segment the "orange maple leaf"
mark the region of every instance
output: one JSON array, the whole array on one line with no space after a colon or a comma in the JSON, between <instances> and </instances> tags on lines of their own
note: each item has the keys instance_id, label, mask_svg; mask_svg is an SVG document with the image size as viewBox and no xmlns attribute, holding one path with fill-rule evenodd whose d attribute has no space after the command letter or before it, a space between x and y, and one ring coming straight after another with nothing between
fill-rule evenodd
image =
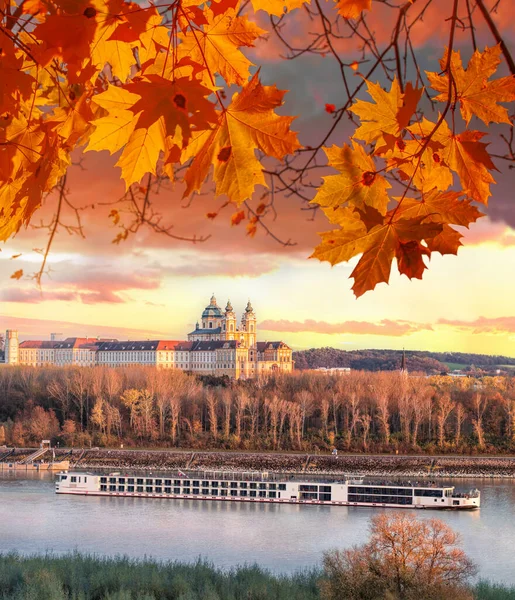
<instances>
[{"instance_id":1,"label":"orange maple leaf","mask_svg":"<svg viewBox=\"0 0 515 600\"><path fill-rule=\"evenodd\" d=\"M468 63L467 69L463 68L460 51L452 51L450 67L454 83L452 87L452 93L460 103L460 110L463 118L468 124L474 114L487 125L491 122L500 123L510 123L507 109L499 105L500 102L511 102L515 100L515 76L508 76L492 80L488 80L496 71L500 63L501 47L499 45L488 48L482 53L476 50ZM440 92L434 99L447 103L449 90L449 74L440 75L432 72L426 72L432 88ZM443 71L446 68L448 53L447 49L440 62Z\"/></svg>"}]
</instances>

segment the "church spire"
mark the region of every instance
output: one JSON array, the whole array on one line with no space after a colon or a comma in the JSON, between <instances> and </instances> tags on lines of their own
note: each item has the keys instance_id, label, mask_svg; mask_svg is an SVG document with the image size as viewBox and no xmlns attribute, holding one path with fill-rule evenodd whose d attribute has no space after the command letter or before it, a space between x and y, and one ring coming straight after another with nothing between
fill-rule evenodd
<instances>
[{"instance_id":1,"label":"church spire","mask_svg":"<svg viewBox=\"0 0 515 600\"><path fill-rule=\"evenodd\" d=\"M406 358L405 349L403 348L401 363L400 372L406 374L408 373L407 368L406 362Z\"/></svg>"}]
</instances>

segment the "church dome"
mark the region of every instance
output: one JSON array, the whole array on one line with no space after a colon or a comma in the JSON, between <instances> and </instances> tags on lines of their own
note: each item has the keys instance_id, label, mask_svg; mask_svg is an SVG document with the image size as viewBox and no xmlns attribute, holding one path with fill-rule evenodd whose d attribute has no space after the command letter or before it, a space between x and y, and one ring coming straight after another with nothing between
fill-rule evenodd
<instances>
[{"instance_id":1,"label":"church dome","mask_svg":"<svg viewBox=\"0 0 515 600\"><path fill-rule=\"evenodd\" d=\"M217 304L215 296L214 297L214 293L211 298L210 303L204 310L202 314L202 318L217 317L223 317L222 312L220 308Z\"/></svg>"},{"instance_id":2,"label":"church dome","mask_svg":"<svg viewBox=\"0 0 515 600\"><path fill-rule=\"evenodd\" d=\"M253 312L253 308L251 304L250 300L249 300L246 307L245 312L248 313Z\"/></svg>"},{"instance_id":3,"label":"church dome","mask_svg":"<svg viewBox=\"0 0 515 600\"><path fill-rule=\"evenodd\" d=\"M233 308L231 303L229 299L228 301L225 310L227 312L233 312Z\"/></svg>"}]
</instances>

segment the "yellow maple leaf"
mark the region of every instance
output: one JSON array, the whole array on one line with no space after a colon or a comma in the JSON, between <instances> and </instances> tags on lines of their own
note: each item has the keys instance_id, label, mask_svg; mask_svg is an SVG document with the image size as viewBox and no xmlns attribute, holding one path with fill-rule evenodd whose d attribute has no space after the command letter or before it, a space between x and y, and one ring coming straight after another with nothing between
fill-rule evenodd
<instances>
[{"instance_id":1,"label":"yellow maple leaf","mask_svg":"<svg viewBox=\"0 0 515 600\"><path fill-rule=\"evenodd\" d=\"M258 79L260 74L256 73L249 83L245 85L240 93L234 94L230 107L219 113L218 124L210 131L195 133L183 154L182 161L193 160L184 177L187 186L184 196L200 189L209 172L211 165L214 165L214 177L217 195L226 194L232 202L239 204L251 197L256 185L266 185L261 164L254 154L258 148L265 154L280 160L300 147L296 134L289 129L294 117L278 116L273 110L282 105L285 91L280 91L274 86L263 86Z\"/></svg>"},{"instance_id":2,"label":"yellow maple leaf","mask_svg":"<svg viewBox=\"0 0 515 600\"><path fill-rule=\"evenodd\" d=\"M371 10L371 0L337 0L337 8L340 15L345 18L350 19L355 19L359 17L363 10Z\"/></svg>"},{"instance_id":3,"label":"yellow maple leaf","mask_svg":"<svg viewBox=\"0 0 515 600\"><path fill-rule=\"evenodd\" d=\"M515 100L515 76L509 76L496 79L490 81L489 79L496 71L500 63L501 49L499 45L488 48L482 53L476 50L470 60L466 69L464 69L459 51L452 51L450 67L454 82L452 93L460 103L460 109L462 117L468 124L474 114L487 125L491 122L500 123L510 123L507 109L497 103L504 102L510 102ZM432 88L440 92L434 99L447 103L449 88L449 79L448 74L441 75L431 72L426 72ZM448 53L447 49L440 63L443 71L446 67Z\"/></svg>"},{"instance_id":4,"label":"yellow maple leaf","mask_svg":"<svg viewBox=\"0 0 515 600\"><path fill-rule=\"evenodd\" d=\"M266 32L254 23L248 20L246 16L236 16L236 12L232 9L215 17L209 9L205 11L208 23L203 26L203 30L192 29L181 35L181 43L178 49L179 58L187 57L206 68L202 73L202 80L205 86L213 85L215 73L221 75L228 85L236 84L243 85L249 78L249 67L254 64L238 49L243 46L252 47L256 39Z\"/></svg>"},{"instance_id":5,"label":"yellow maple leaf","mask_svg":"<svg viewBox=\"0 0 515 600\"><path fill-rule=\"evenodd\" d=\"M386 91L378 84L367 81L367 91L375 102L369 102L358 99L349 110L358 116L361 120L361 124L352 137L371 143L381 140L387 134L397 137L402 130L407 126L411 117L415 110L423 90L414 88L410 85L406 85L406 91L402 93L398 80L394 78L390 90Z\"/></svg>"},{"instance_id":6,"label":"yellow maple leaf","mask_svg":"<svg viewBox=\"0 0 515 600\"><path fill-rule=\"evenodd\" d=\"M445 120L440 125L438 129L433 133L435 124L425 119L409 127L410 131L423 138L432 134L432 139L441 145L438 154L448 167L457 173L464 193L474 200L487 205L490 194L490 184L496 183L490 171L496 169L486 149L488 145L480 141L486 134L478 131L466 130L459 134L453 134Z\"/></svg>"},{"instance_id":7,"label":"yellow maple leaf","mask_svg":"<svg viewBox=\"0 0 515 600\"><path fill-rule=\"evenodd\" d=\"M386 190L391 187L384 177L375 172L376 167L372 158L367 155L363 147L353 141L352 147L345 145L341 148L334 146L330 148L324 148L330 166L340 171L339 175L324 176L324 181L311 203L320 205L330 220L334 222L333 210L337 208L352 205L362 209L366 205L371 206L378 210L381 214L385 214L388 203L388 195Z\"/></svg>"},{"instance_id":8,"label":"yellow maple leaf","mask_svg":"<svg viewBox=\"0 0 515 600\"><path fill-rule=\"evenodd\" d=\"M272 15L279 16L301 7L302 5L310 3L310 0L251 0L254 11L262 10Z\"/></svg>"}]
</instances>

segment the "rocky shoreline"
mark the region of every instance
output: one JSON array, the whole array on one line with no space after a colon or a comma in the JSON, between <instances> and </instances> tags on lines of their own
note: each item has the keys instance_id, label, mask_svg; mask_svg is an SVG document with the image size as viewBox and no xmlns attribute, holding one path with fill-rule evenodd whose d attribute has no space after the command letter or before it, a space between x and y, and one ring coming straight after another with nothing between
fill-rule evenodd
<instances>
[{"instance_id":1,"label":"rocky shoreline","mask_svg":"<svg viewBox=\"0 0 515 600\"><path fill-rule=\"evenodd\" d=\"M341 454L337 457L329 455L232 452L164 450L95 449L55 449L55 460L70 460L70 468L94 470L98 469L173 472L178 470L199 471L240 471L298 473L322 475L362 475L372 477L394 476L398 477L463 478L515 478L515 457L392 455L353 455ZM0 460L21 461L35 449L13 449L7 459L0 455Z\"/></svg>"}]
</instances>

